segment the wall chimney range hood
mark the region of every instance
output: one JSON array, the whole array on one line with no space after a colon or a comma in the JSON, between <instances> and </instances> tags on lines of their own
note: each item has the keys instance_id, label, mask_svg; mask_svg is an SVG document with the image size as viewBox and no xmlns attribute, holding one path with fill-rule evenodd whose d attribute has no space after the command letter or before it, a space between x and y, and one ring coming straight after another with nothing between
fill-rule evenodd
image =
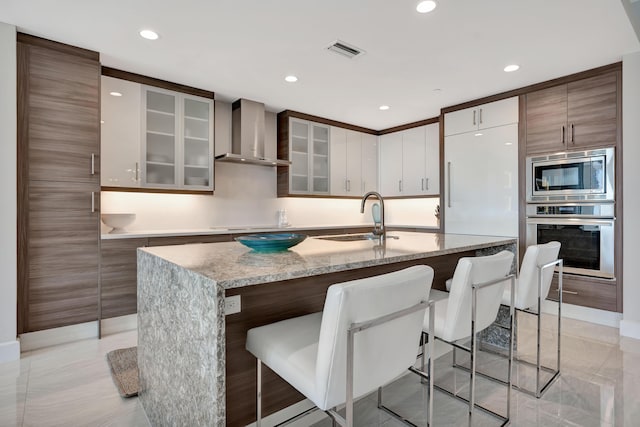
<instances>
[{"instance_id":1,"label":"wall chimney range hood","mask_svg":"<svg viewBox=\"0 0 640 427\"><path fill-rule=\"evenodd\" d=\"M232 125L231 152L225 153L215 157L216 161L239 163L267 166L289 166L291 162L286 160L280 160L265 154L265 109L264 104L257 102L244 99L239 99L232 104ZM270 150L275 155L275 146ZM271 143L275 144L275 140Z\"/></svg>"}]
</instances>

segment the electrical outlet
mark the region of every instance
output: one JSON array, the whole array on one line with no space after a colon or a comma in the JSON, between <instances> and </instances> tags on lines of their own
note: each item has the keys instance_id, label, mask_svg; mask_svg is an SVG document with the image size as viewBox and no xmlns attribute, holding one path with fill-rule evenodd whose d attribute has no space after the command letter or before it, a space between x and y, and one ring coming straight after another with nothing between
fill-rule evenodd
<instances>
[{"instance_id":1,"label":"electrical outlet","mask_svg":"<svg viewBox=\"0 0 640 427\"><path fill-rule=\"evenodd\" d=\"M234 314L239 313L241 310L241 296L239 295L234 295L236 296L225 297L225 315Z\"/></svg>"}]
</instances>

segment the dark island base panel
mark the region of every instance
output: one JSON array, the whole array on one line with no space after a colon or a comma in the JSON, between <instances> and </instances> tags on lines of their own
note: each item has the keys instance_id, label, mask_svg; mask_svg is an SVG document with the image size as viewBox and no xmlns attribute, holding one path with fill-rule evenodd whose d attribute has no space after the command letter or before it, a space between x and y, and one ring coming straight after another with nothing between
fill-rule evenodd
<instances>
[{"instance_id":1,"label":"dark island base panel","mask_svg":"<svg viewBox=\"0 0 640 427\"><path fill-rule=\"evenodd\" d=\"M241 313L226 316L226 426L244 426L255 421L256 417L255 399L256 391L256 358L245 349L246 333L251 328L323 310L327 289L331 284L387 273L415 265L426 264L435 269L433 289L445 290L445 281L452 276L459 258L466 256L476 256L476 250L421 259L316 276L271 283L267 286L252 286L228 289L225 296L241 295ZM263 417L276 412L304 399L302 395L266 367L263 371Z\"/></svg>"}]
</instances>

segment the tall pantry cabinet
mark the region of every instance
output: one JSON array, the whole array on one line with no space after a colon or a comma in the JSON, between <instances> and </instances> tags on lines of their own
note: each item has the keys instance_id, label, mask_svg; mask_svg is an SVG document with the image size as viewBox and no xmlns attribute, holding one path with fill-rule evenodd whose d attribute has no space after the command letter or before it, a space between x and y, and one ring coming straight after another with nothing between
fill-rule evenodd
<instances>
[{"instance_id":1,"label":"tall pantry cabinet","mask_svg":"<svg viewBox=\"0 0 640 427\"><path fill-rule=\"evenodd\" d=\"M61 44L23 34L18 34L18 315L18 334L97 320L98 310L100 224L100 66L98 53Z\"/></svg>"}]
</instances>

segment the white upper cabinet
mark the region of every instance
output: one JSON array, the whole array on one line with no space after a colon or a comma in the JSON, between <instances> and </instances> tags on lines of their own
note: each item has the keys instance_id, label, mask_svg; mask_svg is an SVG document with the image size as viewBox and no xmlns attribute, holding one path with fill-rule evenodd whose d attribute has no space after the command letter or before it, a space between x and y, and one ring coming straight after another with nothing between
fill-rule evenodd
<instances>
[{"instance_id":1,"label":"white upper cabinet","mask_svg":"<svg viewBox=\"0 0 640 427\"><path fill-rule=\"evenodd\" d=\"M330 130L329 126L322 125L305 120L290 118L289 123L289 151L290 155L289 194L329 194L329 156Z\"/></svg>"},{"instance_id":2,"label":"white upper cabinet","mask_svg":"<svg viewBox=\"0 0 640 427\"><path fill-rule=\"evenodd\" d=\"M362 137L361 156L361 184L362 188L361 193L363 195L370 191L378 191L378 137L375 135L364 133L360 136Z\"/></svg>"},{"instance_id":3,"label":"white upper cabinet","mask_svg":"<svg viewBox=\"0 0 640 427\"><path fill-rule=\"evenodd\" d=\"M157 188L199 190L213 190L213 100L148 86L142 86L142 120L141 169L142 187Z\"/></svg>"},{"instance_id":4,"label":"white upper cabinet","mask_svg":"<svg viewBox=\"0 0 640 427\"><path fill-rule=\"evenodd\" d=\"M387 134L381 135L379 140L380 148L380 165L379 176L380 180L379 191L383 196L398 196L402 195L403 165L402 166L403 156L402 132L396 132Z\"/></svg>"},{"instance_id":5,"label":"white upper cabinet","mask_svg":"<svg viewBox=\"0 0 640 427\"><path fill-rule=\"evenodd\" d=\"M518 97L513 97L478 106L445 114L444 120L445 126L445 136L475 131L519 122L518 121Z\"/></svg>"},{"instance_id":6,"label":"white upper cabinet","mask_svg":"<svg viewBox=\"0 0 640 427\"><path fill-rule=\"evenodd\" d=\"M435 123L426 126L422 126L380 136L380 189L383 196L423 196L439 194L439 124Z\"/></svg>"},{"instance_id":7,"label":"white upper cabinet","mask_svg":"<svg viewBox=\"0 0 640 427\"><path fill-rule=\"evenodd\" d=\"M331 158L330 162L331 166L331 194L345 196L361 196L363 191L362 180L362 143L363 133L332 126L331 129Z\"/></svg>"},{"instance_id":8,"label":"white upper cabinet","mask_svg":"<svg viewBox=\"0 0 640 427\"><path fill-rule=\"evenodd\" d=\"M107 187L140 187L140 135L141 93L140 84L124 80L103 76L101 82L101 185ZM120 94L122 96L115 96L110 93Z\"/></svg>"}]
</instances>

